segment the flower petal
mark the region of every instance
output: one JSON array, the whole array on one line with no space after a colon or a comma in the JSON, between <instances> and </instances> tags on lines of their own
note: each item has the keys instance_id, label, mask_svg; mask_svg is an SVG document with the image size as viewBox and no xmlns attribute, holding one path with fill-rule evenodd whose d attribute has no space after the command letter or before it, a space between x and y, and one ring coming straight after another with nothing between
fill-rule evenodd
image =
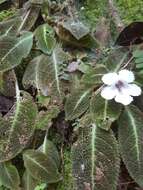
<instances>
[{"instance_id":1,"label":"flower petal","mask_svg":"<svg viewBox=\"0 0 143 190\"><path fill-rule=\"evenodd\" d=\"M133 98L127 94L126 95L122 94L119 94L115 97L115 101L119 103L122 103L124 105L129 105L133 100Z\"/></svg>"},{"instance_id":2,"label":"flower petal","mask_svg":"<svg viewBox=\"0 0 143 190\"><path fill-rule=\"evenodd\" d=\"M105 84L110 85L114 84L119 78L117 74L118 73L108 73L104 75L103 74L102 80Z\"/></svg>"},{"instance_id":3,"label":"flower petal","mask_svg":"<svg viewBox=\"0 0 143 190\"><path fill-rule=\"evenodd\" d=\"M126 69L119 71L119 77L120 79L125 81L129 83L133 82L135 79L134 73L133 72Z\"/></svg>"},{"instance_id":4,"label":"flower petal","mask_svg":"<svg viewBox=\"0 0 143 190\"><path fill-rule=\"evenodd\" d=\"M101 92L101 96L105 99L109 100L113 99L116 95L117 91L116 88L112 87L111 85L111 87L109 86L105 87L104 87Z\"/></svg>"},{"instance_id":5,"label":"flower petal","mask_svg":"<svg viewBox=\"0 0 143 190\"><path fill-rule=\"evenodd\" d=\"M128 89L128 94L132 96L137 96L141 95L142 90L141 89L140 87L135 84L129 84L128 87L127 91Z\"/></svg>"}]
</instances>

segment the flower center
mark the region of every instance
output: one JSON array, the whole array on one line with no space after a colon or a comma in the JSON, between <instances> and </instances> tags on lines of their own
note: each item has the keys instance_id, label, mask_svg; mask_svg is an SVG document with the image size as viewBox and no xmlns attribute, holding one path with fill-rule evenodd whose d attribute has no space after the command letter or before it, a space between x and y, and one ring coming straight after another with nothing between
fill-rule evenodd
<instances>
[{"instance_id":1,"label":"flower center","mask_svg":"<svg viewBox=\"0 0 143 190\"><path fill-rule=\"evenodd\" d=\"M119 92L121 92L121 90L124 86L124 84L120 79L115 85Z\"/></svg>"}]
</instances>

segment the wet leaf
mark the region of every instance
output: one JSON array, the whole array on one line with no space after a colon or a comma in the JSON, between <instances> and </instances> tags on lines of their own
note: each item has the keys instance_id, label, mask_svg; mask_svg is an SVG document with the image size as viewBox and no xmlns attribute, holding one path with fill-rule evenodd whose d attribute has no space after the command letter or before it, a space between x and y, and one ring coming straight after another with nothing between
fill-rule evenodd
<instances>
[{"instance_id":1,"label":"wet leaf","mask_svg":"<svg viewBox=\"0 0 143 190\"><path fill-rule=\"evenodd\" d=\"M26 58L30 51L32 47L33 41L33 34L30 32L25 32L23 35L18 38L14 37L7 36L0 38L0 50L1 48L0 57L0 71L6 71L11 69L15 67L20 64L23 58Z\"/></svg>"}]
</instances>

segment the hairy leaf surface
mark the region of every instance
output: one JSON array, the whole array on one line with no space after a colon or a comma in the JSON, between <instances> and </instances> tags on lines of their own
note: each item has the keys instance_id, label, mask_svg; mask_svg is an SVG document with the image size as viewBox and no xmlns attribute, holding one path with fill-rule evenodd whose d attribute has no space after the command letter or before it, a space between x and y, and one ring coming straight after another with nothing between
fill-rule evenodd
<instances>
[{"instance_id":1,"label":"hairy leaf surface","mask_svg":"<svg viewBox=\"0 0 143 190\"><path fill-rule=\"evenodd\" d=\"M124 162L130 174L135 181L142 187L143 187L143 115L142 113L137 107L133 106L128 106L122 114L119 120L119 143L122 156Z\"/></svg>"},{"instance_id":2,"label":"hairy leaf surface","mask_svg":"<svg viewBox=\"0 0 143 190\"><path fill-rule=\"evenodd\" d=\"M61 82L59 77L60 73L60 69L59 68L62 63L67 59L67 55L61 48L57 47L53 50L53 52L51 56L41 55L33 59L31 63L28 66L25 72L23 79L23 84L25 88L27 88L32 85L42 92L43 95L45 96L49 95L54 94L59 97L60 97L62 93Z\"/></svg>"},{"instance_id":3,"label":"hairy leaf surface","mask_svg":"<svg viewBox=\"0 0 143 190\"><path fill-rule=\"evenodd\" d=\"M109 131L108 132L98 127L97 127L96 123L92 123L86 118L85 120L85 117L82 121L80 131L80 136L79 134L78 140L73 146L72 150L73 170L73 175L75 179L75 189L77 190L81 189L100 190L116 190L116 186L118 177L119 169L119 156L117 143L115 138L111 130Z\"/></svg>"},{"instance_id":4,"label":"hairy leaf surface","mask_svg":"<svg viewBox=\"0 0 143 190\"><path fill-rule=\"evenodd\" d=\"M26 58L30 51L32 47L33 41L33 34L30 32L25 32L23 35L18 38L16 37L5 36L1 38L0 39L0 50L1 48L0 55L0 71L6 71L11 69L15 67L20 64L23 58Z\"/></svg>"},{"instance_id":5,"label":"hairy leaf surface","mask_svg":"<svg viewBox=\"0 0 143 190\"><path fill-rule=\"evenodd\" d=\"M16 105L8 113L8 114L3 117L0 117L0 162L1 162L12 159L14 157L19 153L22 151L22 150L27 144L34 131L35 126L35 122L37 114L37 108L31 96L26 92L22 91L18 91L16 95L17 97Z\"/></svg>"},{"instance_id":6,"label":"hairy leaf surface","mask_svg":"<svg viewBox=\"0 0 143 190\"><path fill-rule=\"evenodd\" d=\"M88 109L90 101L91 94L91 90L89 89L75 89L67 98L65 105L65 109L66 119L68 120L72 120L78 118L80 116Z\"/></svg>"},{"instance_id":7,"label":"hairy leaf surface","mask_svg":"<svg viewBox=\"0 0 143 190\"><path fill-rule=\"evenodd\" d=\"M54 47L56 43L55 37L54 36L55 34L53 28L47 24L42 24L44 25L41 25L37 28L35 32L35 36L37 41L37 46L41 51L42 49L43 53L50 54L54 48Z\"/></svg>"},{"instance_id":8,"label":"hairy leaf surface","mask_svg":"<svg viewBox=\"0 0 143 190\"><path fill-rule=\"evenodd\" d=\"M25 167L32 177L43 182L50 183L55 183L61 180L61 177L58 171L58 170L57 166L55 162L51 157L46 157L48 156L39 151L35 150L27 150L23 155L24 163Z\"/></svg>"},{"instance_id":9,"label":"hairy leaf surface","mask_svg":"<svg viewBox=\"0 0 143 190\"><path fill-rule=\"evenodd\" d=\"M109 100L109 101L102 98L100 94L96 95L96 91L95 94L91 99L90 106L90 111L93 122L96 122L98 126L103 128L104 129L108 130L113 122L118 118L121 112L121 108L122 108L121 104L117 103L113 100Z\"/></svg>"},{"instance_id":10,"label":"hairy leaf surface","mask_svg":"<svg viewBox=\"0 0 143 190\"><path fill-rule=\"evenodd\" d=\"M16 36L17 32L18 29L22 21L22 18L20 17L16 17L12 19L6 21L0 22L0 37L9 35L13 35Z\"/></svg>"},{"instance_id":11,"label":"hairy leaf surface","mask_svg":"<svg viewBox=\"0 0 143 190\"><path fill-rule=\"evenodd\" d=\"M6 163L0 163L0 183L4 186L11 189L18 190L19 190L20 180L20 178L17 170L16 167L9 162L4 162Z\"/></svg>"}]
</instances>

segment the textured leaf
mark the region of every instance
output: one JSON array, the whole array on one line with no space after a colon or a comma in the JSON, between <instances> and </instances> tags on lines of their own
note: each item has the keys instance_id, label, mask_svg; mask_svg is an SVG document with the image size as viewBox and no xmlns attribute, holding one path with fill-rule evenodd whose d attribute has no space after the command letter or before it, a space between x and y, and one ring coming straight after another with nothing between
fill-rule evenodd
<instances>
[{"instance_id":1,"label":"textured leaf","mask_svg":"<svg viewBox=\"0 0 143 190\"><path fill-rule=\"evenodd\" d=\"M24 174L22 178L22 186L24 190L35 190L35 188L38 184L38 180L33 178L29 173L30 172L25 171L27 172L24 172Z\"/></svg>"},{"instance_id":2,"label":"textured leaf","mask_svg":"<svg viewBox=\"0 0 143 190\"><path fill-rule=\"evenodd\" d=\"M101 81L101 79L103 75L104 74L108 72L105 66L103 65L96 65L96 67L85 74L83 76L81 80L81 82L87 86L92 87L103 83L103 81Z\"/></svg>"},{"instance_id":3,"label":"textured leaf","mask_svg":"<svg viewBox=\"0 0 143 190\"><path fill-rule=\"evenodd\" d=\"M53 50L53 52L51 56L41 55L33 59L31 63L28 66L24 75L23 80L23 84L25 88L27 88L32 85L38 89L41 90L42 94L45 96L49 95L54 94L57 96L61 96L62 92L60 78L59 79L60 71L59 66L67 59L67 55L61 48L57 47Z\"/></svg>"},{"instance_id":4,"label":"textured leaf","mask_svg":"<svg viewBox=\"0 0 143 190\"><path fill-rule=\"evenodd\" d=\"M3 34L3 36L10 35L8 34L16 36L17 33L16 33L22 21L21 17L16 17L12 19L6 21L0 22L0 36L1 34L0 38Z\"/></svg>"},{"instance_id":5,"label":"textured leaf","mask_svg":"<svg viewBox=\"0 0 143 190\"><path fill-rule=\"evenodd\" d=\"M43 182L50 183L55 183L61 180L61 177L58 171L57 165L56 164L51 157L48 157L43 153L39 151L33 150L28 150L23 154L24 164L27 170L33 178L37 179Z\"/></svg>"},{"instance_id":6,"label":"textured leaf","mask_svg":"<svg viewBox=\"0 0 143 190\"><path fill-rule=\"evenodd\" d=\"M35 126L35 122L37 114L37 108L30 95L26 92L22 91L20 93L17 89L17 93L16 95L17 99L16 106L6 115L2 118L1 116L0 119L0 162L1 162L12 159L14 157L19 153L22 151L22 150L27 144L34 131Z\"/></svg>"},{"instance_id":7,"label":"textured leaf","mask_svg":"<svg viewBox=\"0 0 143 190\"><path fill-rule=\"evenodd\" d=\"M107 130L109 129L112 123L113 122L118 119L119 116L121 112L121 108L122 108L121 104L117 103L113 100L109 100L109 101L102 98L100 94L96 95L96 91L95 94L91 99L90 106L90 111L93 122L96 122L98 126L103 128Z\"/></svg>"},{"instance_id":8,"label":"textured leaf","mask_svg":"<svg viewBox=\"0 0 143 190\"><path fill-rule=\"evenodd\" d=\"M40 11L40 5L37 5L31 4L30 7L28 7L26 11L25 10L23 16L22 14L23 20L22 24L21 22L20 30L27 31L31 30L31 29L34 25L36 21L38 18Z\"/></svg>"},{"instance_id":9,"label":"textured leaf","mask_svg":"<svg viewBox=\"0 0 143 190\"><path fill-rule=\"evenodd\" d=\"M55 46L56 42L54 35L55 35L53 28L47 24L42 24L44 25L41 25L37 28L35 32L35 36L37 41L37 47L44 52L44 53L49 54L51 53Z\"/></svg>"},{"instance_id":10,"label":"textured leaf","mask_svg":"<svg viewBox=\"0 0 143 190\"><path fill-rule=\"evenodd\" d=\"M78 140L73 146L72 150L73 170L73 175L75 179L75 189L77 190L81 189L81 190L85 189L96 190L116 190L116 186L118 178L119 168L119 155L117 143L115 138L111 130L107 132L107 131L103 130L96 125L95 123L91 123L87 118L85 120L85 117L80 125L80 134L78 138Z\"/></svg>"},{"instance_id":11,"label":"textured leaf","mask_svg":"<svg viewBox=\"0 0 143 190\"><path fill-rule=\"evenodd\" d=\"M91 96L91 90L89 89L75 89L67 98L65 105L65 109L66 119L68 120L72 120L78 118L80 116L88 109L90 100L89 100Z\"/></svg>"},{"instance_id":12,"label":"textured leaf","mask_svg":"<svg viewBox=\"0 0 143 190\"><path fill-rule=\"evenodd\" d=\"M142 112L136 107L134 106L130 106L126 108L122 114L119 120L119 143L122 156L124 162L130 174L135 181L142 187L143 187L143 139L142 141L143 135L143 116Z\"/></svg>"},{"instance_id":13,"label":"textured leaf","mask_svg":"<svg viewBox=\"0 0 143 190\"><path fill-rule=\"evenodd\" d=\"M22 59L27 57L32 47L33 41L33 34L30 32L25 32L22 36L18 38L14 37L6 36L2 38L0 38L0 50L1 48L0 55L0 71L6 71L13 68L21 63Z\"/></svg>"},{"instance_id":14,"label":"textured leaf","mask_svg":"<svg viewBox=\"0 0 143 190\"><path fill-rule=\"evenodd\" d=\"M20 180L20 178L17 170L15 166L8 162L4 162L6 163L0 163L0 183L4 186L11 189L18 190L19 190Z\"/></svg>"},{"instance_id":15,"label":"textured leaf","mask_svg":"<svg viewBox=\"0 0 143 190\"><path fill-rule=\"evenodd\" d=\"M59 154L56 147L53 143L53 142L47 139L47 135L46 134L43 145L39 148L39 150L49 157L54 161L55 161L55 162L57 166L58 169L60 165L60 159Z\"/></svg>"},{"instance_id":16,"label":"textured leaf","mask_svg":"<svg viewBox=\"0 0 143 190\"><path fill-rule=\"evenodd\" d=\"M67 30L78 40L82 38L88 34L89 34L89 28L85 26L82 22L78 21L74 21L69 19L70 20L68 20L63 23L63 27Z\"/></svg>"},{"instance_id":17,"label":"textured leaf","mask_svg":"<svg viewBox=\"0 0 143 190\"><path fill-rule=\"evenodd\" d=\"M3 73L2 71L0 74L0 93L1 93L6 96L10 97L14 97L16 95L15 90L15 81L16 77L14 71L12 70L8 71Z\"/></svg>"}]
</instances>

